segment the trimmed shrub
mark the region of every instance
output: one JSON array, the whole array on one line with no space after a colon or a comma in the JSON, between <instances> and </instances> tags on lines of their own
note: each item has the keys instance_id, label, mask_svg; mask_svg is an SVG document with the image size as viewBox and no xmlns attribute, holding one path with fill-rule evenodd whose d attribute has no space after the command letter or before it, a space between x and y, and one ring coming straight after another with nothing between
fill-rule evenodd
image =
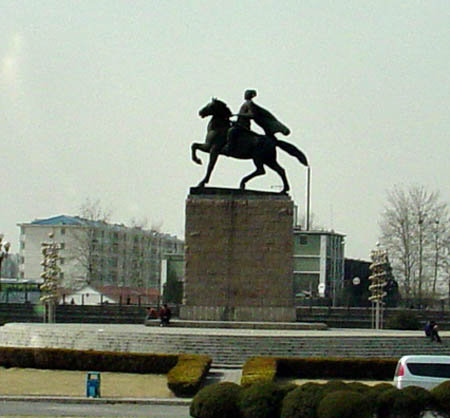
<instances>
[{"instance_id":1,"label":"trimmed shrub","mask_svg":"<svg viewBox=\"0 0 450 418\"><path fill-rule=\"evenodd\" d=\"M317 418L316 411L317 407L323 396L323 385L310 382L302 385L288 393L283 400L280 417L283 418Z\"/></svg>"},{"instance_id":2,"label":"trimmed shrub","mask_svg":"<svg viewBox=\"0 0 450 418\"><path fill-rule=\"evenodd\" d=\"M14 367L48 369L109 371L116 372L165 374L177 364L179 356L174 354L157 354L135 353L109 352L76 350L49 348L32 348L0 347L0 366L7 367Z\"/></svg>"},{"instance_id":3,"label":"trimmed shrub","mask_svg":"<svg viewBox=\"0 0 450 418\"><path fill-rule=\"evenodd\" d=\"M408 311L400 311L387 319L386 323L386 327L390 329L409 330L417 330L421 328L420 323L415 313Z\"/></svg>"},{"instance_id":4,"label":"trimmed shrub","mask_svg":"<svg viewBox=\"0 0 450 418\"><path fill-rule=\"evenodd\" d=\"M167 375L168 388L177 396L183 397L187 396L188 397L195 395L199 389L209 371L212 361L211 357L198 355L180 355L175 367L171 369Z\"/></svg>"},{"instance_id":5,"label":"trimmed shrub","mask_svg":"<svg viewBox=\"0 0 450 418\"><path fill-rule=\"evenodd\" d=\"M240 418L241 416L238 404L242 389L242 387L232 382L226 382L222 383L217 383L205 387L198 392L193 399L190 406L190 415L195 418Z\"/></svg>"},{"instance_id":6,"label":"trimmed shrub","mask_svg":"<svg viewBox=\"0 0 450 418\"><path fill-rule=\"evenodd\" d=\"M348 385L344 382L340 380L331 380L323 384L322 388L323 392L323 396L327 395L329 393L337 391L348 391Z\"/></svg>"},{"instance_id":7,"label":"trimmed shrub","mask_svg":"<svg viewBox=\"0 0 450 418\"><path fill-rule=\"evenodd\" d=\"M419 411L431 410L435 408L435 401L433 395L427 390L421 387L415 386L409 386L401 390L405 393L412 398L413 402L417 403Z\"/></svg>"},{"instance_id":8,"label":"trimmed shrub","mask_svg":"<svg viewBox=\"0 0 450 418\"><path fill-rule=\"evenodd\" d=\"M342 391L340 390L328 394L319 403L317 410L317 414L318 418L372 418L372 412L365 403L364 396L356 392L346 390Z\"/></svg>"},{"instance_id":9,"label":"trimmed shrub","mask_svg":"<svg viewBox=\"0 0 450 418\"><path fill-rule=\"evenodd\" d=\"M240 411L243 418L278 418L280 415L282 401L287 393L295 388L297 385L280 385L273 382L269 382L267 383L259 383L246 387L242 392L239 404Z\"/></svg>"},{"instance_id":10,"label":"trimmed shrub","mask_svg":"<svg viewBox=\"0 0 450 418\"><path fill-rule=\"evenodd\" d=\"M369 385L359 382L350 382L345 385L347 385L347 389L353 391L360 393L365 393L369 391L370 387Z\"/></svg>"},{"instance_id":11,"label":"trimmed shrub","mask_svg":"<svg viewBox=\"0 0 450 418\"><path fill-rule=\"evenodd\" d=\"M404 391L396 388L393 388L382 392L378 397L376 405L378 417L381 418L412 418L419 417L423 409L421 405Z\"/></svg>"},{"instance_id":12,"label":"trimmed shrub","mask_svg":"<svg viewBox=\"0 0 450 418\"><path fill-rule=\"evenodd\" d=\"M369 391L374 391L378 393L381 393L387 390L394 388L394 387L392 384L388 383L379 383L375 385L370 387L369 386Z\"/></svg>"},{"instance_id":13,"label":"trimmed shrub","mask_svg":"<svg viewBox=\"0 0 450 418\"><path fill-rule=\"evenodd\" d=\"M431 393L434 399L436 408L440 413L447 414L444 416L450 416L450 379L440 384L431 390Z\"/></svg>"},{"instance_id":14,"label":"trimmed shrub","mask_svg":"<svg viewBox=\"0 0 450 418\"><path fill-rule=\"evenodd\" d=\"M378 400L381 395L386 391L393 389L395 387L391 384L387 383L380 383L373 386L368 386L368 390L362 393L361 393L364 397L366 404L374 414L378 408Z\"/></svg>"},{"instance_id":15,"label":"trimmed shrub","mask_svg":"<svg viewBox=\"0 0 450 418\"><path fill-rule=\"evenodd\" d=\"M35 368L35 353L36 349L32 348L28 348L4 347L0 347L0 366L7 368L14 367L31 368Z\"/></svg>"},{"instance_id":16,"label":"trimmed shrub","mask_svg":"<svg viewBox=\"0 0 450 418\"><path fill-rule=\"evenodd\" d=\"M277 374L277 359L268 357L257 357L248 359L242 369L241 385L246 386L257 383L270 382L274 381Z\"/></svg>"}]
</instances>

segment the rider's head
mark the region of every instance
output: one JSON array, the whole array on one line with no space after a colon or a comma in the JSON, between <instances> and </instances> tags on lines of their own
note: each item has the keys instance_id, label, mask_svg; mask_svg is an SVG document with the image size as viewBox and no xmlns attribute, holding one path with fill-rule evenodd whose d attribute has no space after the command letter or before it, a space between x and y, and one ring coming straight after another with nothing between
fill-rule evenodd
<instances>
[{"instance_id":1,"label":"rider's head","mask_svg":"<svg viewBox=\"0 0 450 418\"><path fill-rule=\"evenodd\" d=\"M246 90L244 94L244 99L247 100L251 100L254 96L255 98L257 94L256 90L248 89L250 90Z\"/></svg>"}]
</instances>

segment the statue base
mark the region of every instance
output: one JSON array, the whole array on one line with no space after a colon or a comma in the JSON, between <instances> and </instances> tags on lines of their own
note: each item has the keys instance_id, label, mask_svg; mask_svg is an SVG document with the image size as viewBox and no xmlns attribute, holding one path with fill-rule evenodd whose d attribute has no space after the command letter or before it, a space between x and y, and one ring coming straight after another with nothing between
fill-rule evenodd
<instances>
[{"instance_id":1,"label":"statue base","mask_svg":"<svg viewBox=\"0 0 450 418\"><path fill-rule=\"evenodd\" d=\"M270 322L296 322L296 311L295 307L268 307L222 306L217 307L207 306L188 306L184 305L180 307L180 318L184 320L217 321L229 321Z\"/></svg>"},{"instance_id":2,"label":"statue base","mask_svg":"<svg viewBox=\"0 0 450 418\"><path fill-rule=\"evenodd\" d=\"M222 321L273 321L280 322L296 320L293 290L293 203L289 196L277 193L215 188L192 188L186 202L186 232L185 236L186 252L186 265L184 289L184 303L180 310L180 319Z\"/></svg>"}]
</instances>

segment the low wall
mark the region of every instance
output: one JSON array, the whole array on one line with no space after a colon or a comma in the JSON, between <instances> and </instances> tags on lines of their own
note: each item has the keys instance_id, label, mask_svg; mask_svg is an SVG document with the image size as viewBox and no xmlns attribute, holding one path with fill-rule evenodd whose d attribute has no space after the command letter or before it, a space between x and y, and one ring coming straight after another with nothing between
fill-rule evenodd
<instances>
[{"instance_id":1,"label":"low wall","mask_svg":"<svg viewBox=\"0 0 450 418\"><path fill-rule=\"evenodd\" d=\"M146 316L146 307L135 305L111 305L94 306L88 305L58 305L56 312L56 323L98 323L143 324ZM325 323L332 328L371 328L371 308L302 307L296 307L296 321L312 323L317 322ZM43 322L43 306L28 303L20 304L0 304L0 325L11 322L19 322L36 323ZM441 330L450 330L450 311L439 311L417 310L411 309L410 312L418 317L422 325L428 320L436 320ZM400 308L391 308L385 310L385 320L403 310ZM178 317L178 307L171 306L172 313L174 318ZM205 316L202 320L215 320L211 317Z\"/></svg>"}]
</instances>

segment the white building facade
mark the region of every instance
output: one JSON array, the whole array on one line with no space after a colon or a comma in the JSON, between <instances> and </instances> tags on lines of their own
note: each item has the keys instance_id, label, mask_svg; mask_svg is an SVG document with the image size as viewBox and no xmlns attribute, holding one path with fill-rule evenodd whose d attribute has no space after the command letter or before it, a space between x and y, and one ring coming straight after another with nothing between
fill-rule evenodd
<instances>
[{"instance_id":1,"label":"white building facade","mask_svg":"<svg viewBox=\"0 0 450 418\"><path fill-rule=\"evenodd\" d=\"M305 231L298 227L294 227L294 286L296 294L302 294L321 297L327 297L331 299L334 305L337 297L343 289L344 277L344 258L345 236L333 231L314 231L316 230Z\"/></svg>"},{"instance_id":2,"label":"white building facade","mask_svg":"<svg viewBox=\"0 0 450 418\"><path fill-rule=\"evenodd\" d=\"M28 223L17 224L20 228L20 254L19 277L23 279L38 279L42 271L41 260L42 262L41 242L53 240L61 246L59 253L60 278L62 286L75 288L88 283L95 283L101 285L131 286L151 288L159 288L160 284L161 260L166 253L184 253L184 242L176 237L154 231L97 221L92 221L78 217L62 215L46 219L41 219ZM54 236L49 239L49 233Z\"/></svg>"}]
</instances>

